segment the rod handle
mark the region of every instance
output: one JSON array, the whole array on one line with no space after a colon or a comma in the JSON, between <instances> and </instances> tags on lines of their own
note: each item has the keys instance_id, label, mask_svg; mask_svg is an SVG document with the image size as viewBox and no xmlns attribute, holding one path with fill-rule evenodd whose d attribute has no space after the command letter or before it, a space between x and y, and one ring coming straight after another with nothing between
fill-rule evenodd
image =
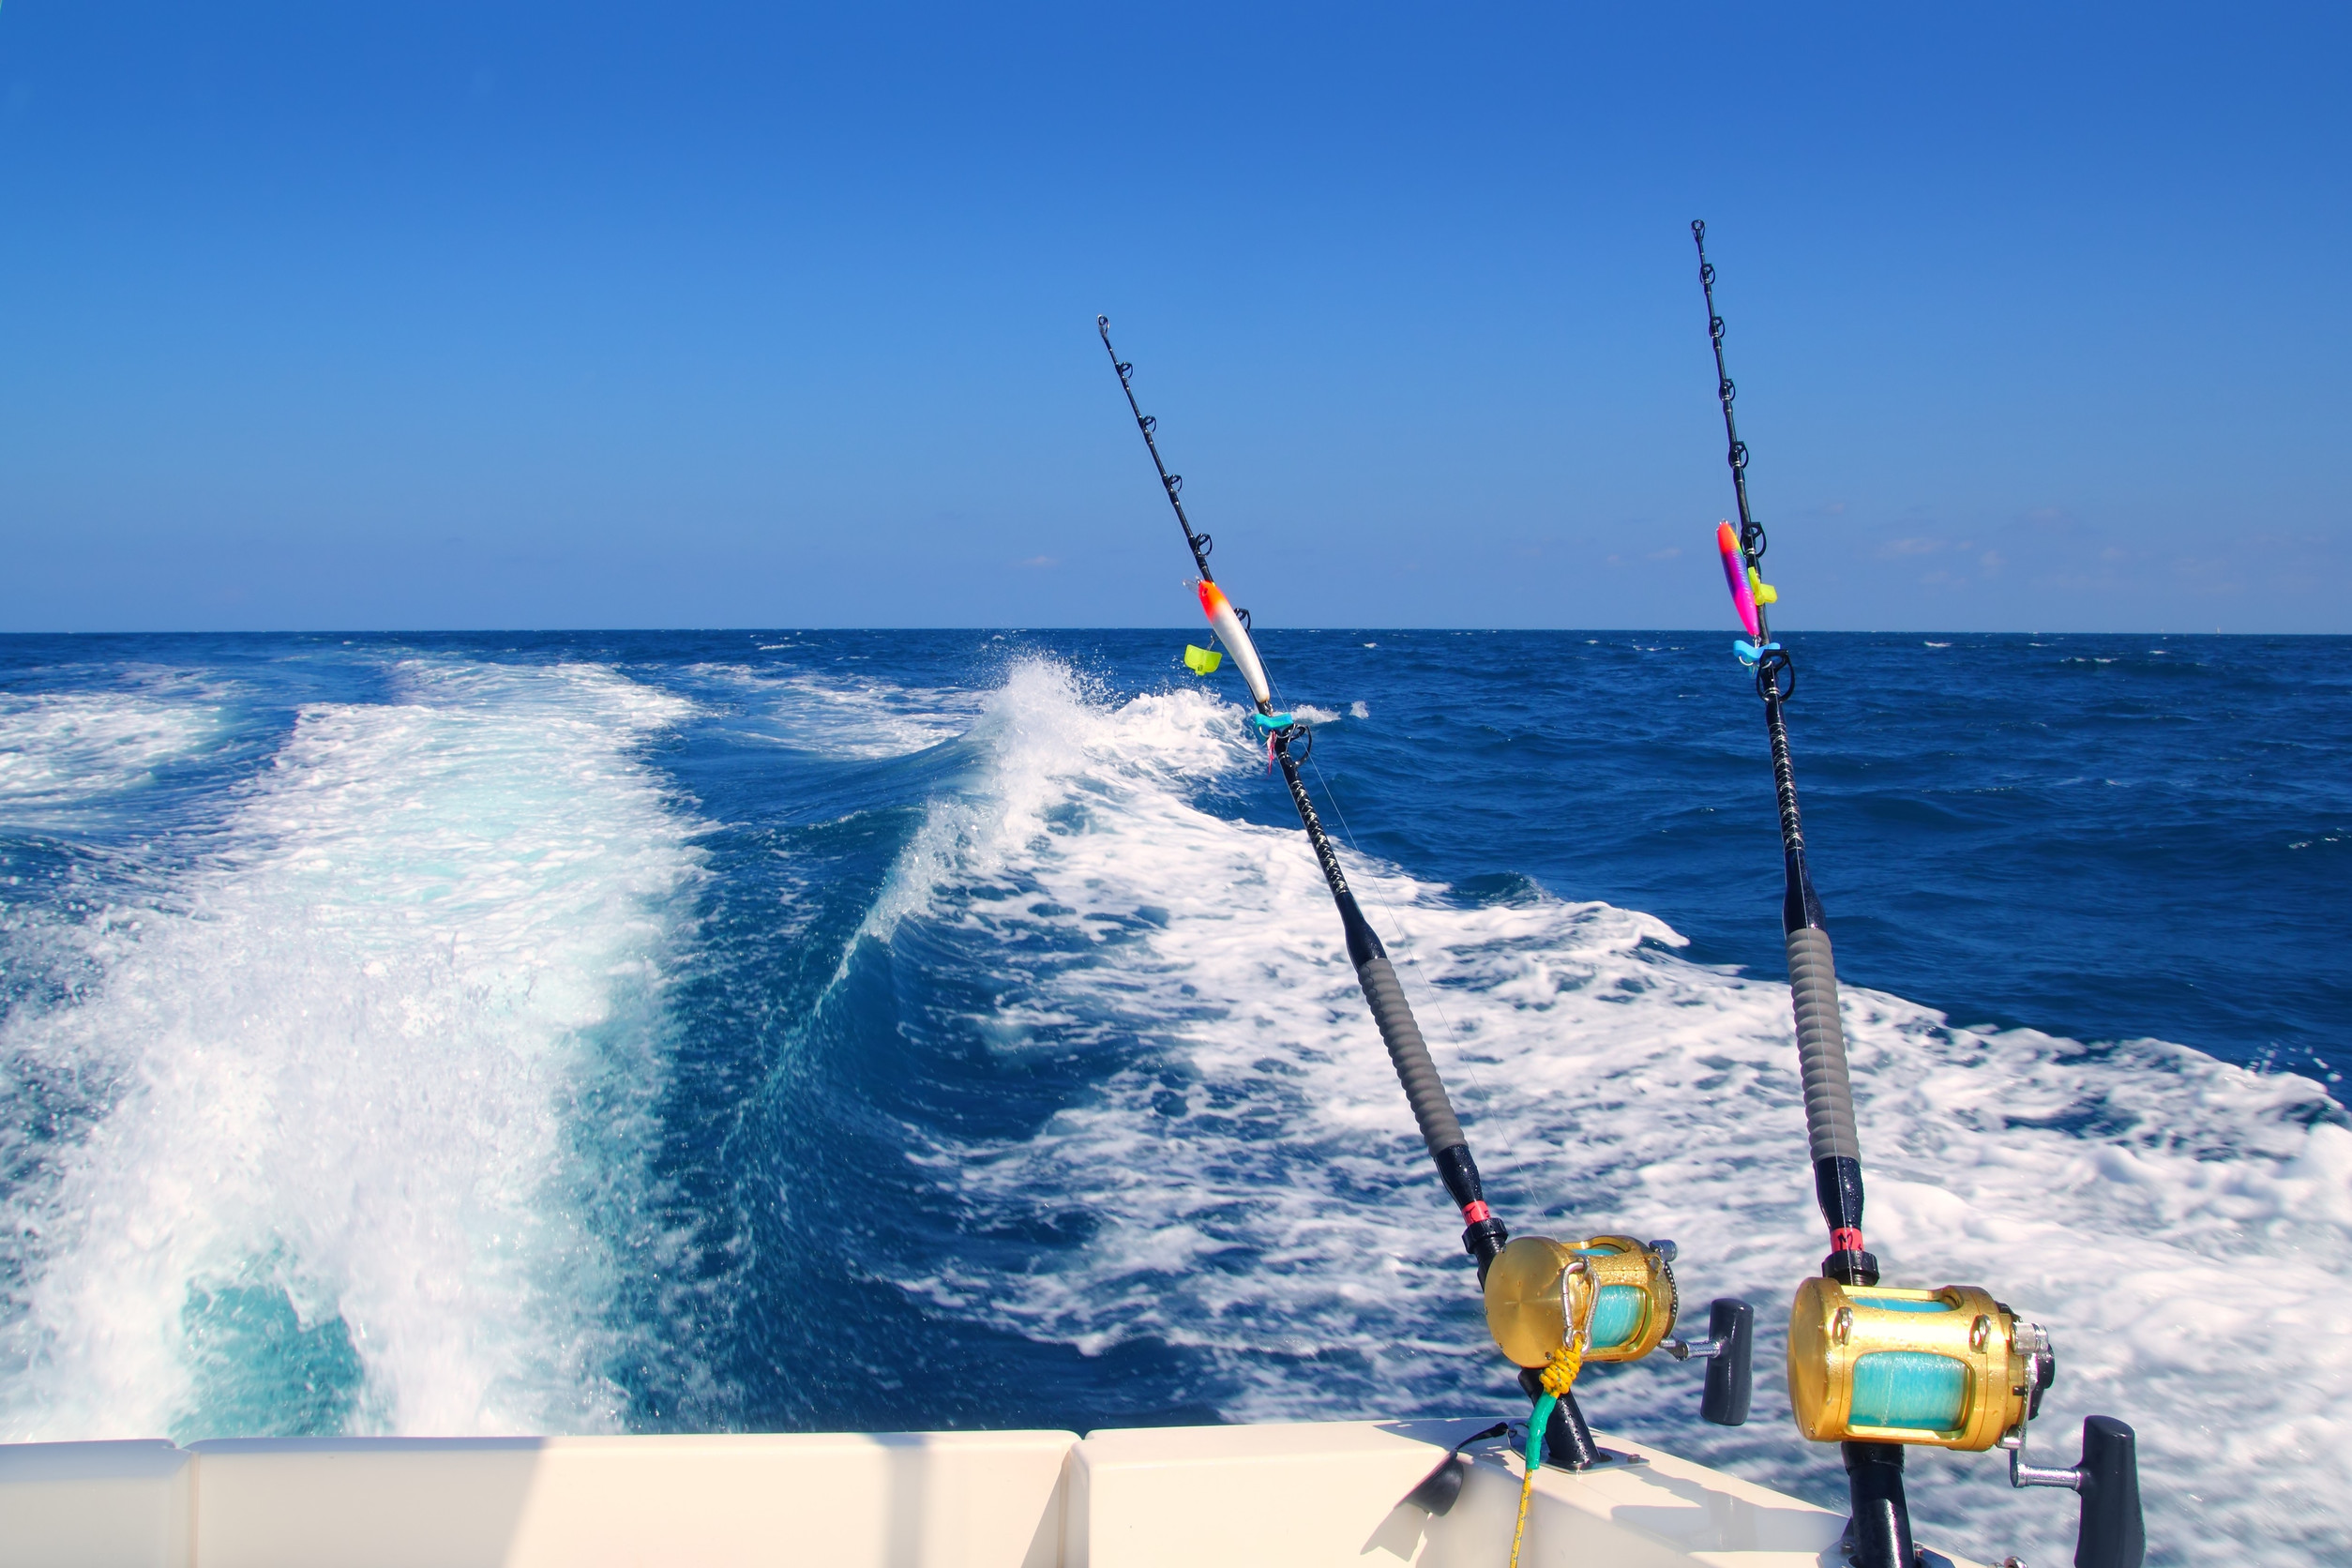
<instances>
[{"instance_id":1,"label":"rod handle","mask_svg":"<svg viewBox=\"0 0 2352 1568\"><path fill-rule=\"evenodd\" d=\"M1357 966L1358 980L1430 1154L1466 1143L1460 1124L1391 963L1387 957L1374 954Z\"/></svg>"},{"instance_id":2,"label":"rod handle","mask_svg":"<svg viewBox=\"0 0 2352 1568\"><path fill-rule=\"evenodd\" d=\"M1860 1159L1848 1064L1843 1034L1832 947L1827 932L1815 926L1802 926L1787 933L1786 942L1811 1155L1816 1162L1832 1158Z\"/></svg>"},{"instance_id":3,"label":"rod handle","mask_svg":"<svg viewBox=\"0 0 2352 1568\"><path fill-rule=\"evenodd\" d=\"M1548 1466L1577 1471L1592 1469L1601 1459L1601 1452L1572 1390L1559 1397L1546 1423L1544 1443L1544 1463ZM1542 1393L1541 1374L1534 1369L1521 1369L1517 1379L1522 1389L1531 1400Z\"/></svg>"}]
</instances>

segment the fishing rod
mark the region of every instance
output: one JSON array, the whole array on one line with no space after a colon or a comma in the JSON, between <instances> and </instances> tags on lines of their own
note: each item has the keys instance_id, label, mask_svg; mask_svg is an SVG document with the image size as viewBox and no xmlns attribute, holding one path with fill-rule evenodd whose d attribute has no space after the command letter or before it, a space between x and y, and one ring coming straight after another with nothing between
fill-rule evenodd
<instances>
[{"instance_id":1,"label":"fishing rod","mask_svg":"<svg viewBox=\"0 0 2352 1568\"><path fill-rule=\"evenodd\" d=\"M1671 1338L1679 1305L1671 1244L1603 1234L1566 1244L1533 1235L1514 1240L1485 1201L1476 1162L1383 944L1365 918L1311 799L1298 765L1312 750L1312 731L1292 713L1276 711L1274 689L1252 641L1248 612L1234 607L1211 572L1212 536L1195 529L1182 501L1183 476L1169 471L1156 444L1157 419L1142 412L1133 384L1133 365L1119 358L1103 315L1097 328L1199 573L1196 595L1215 636L1243 676L1255 708L1250 719L1278 766L1340 917L1349 957L1439 1176L1465 1223L1461 1243L1476 1263L1491 1334L1503 1353L1520 1367L1520 1385L1537 1404L1529 1424L1529 1478L1544 1460L1577 1470L1621 1458L1598 1448L1574 1397L1572 1382L1583 1363L1633 1361L1662 1349L1678 1360L1705 1359L1708 1368L1701 1413L1720 1425L1744 1423L1749 1404L1753 1309L1728 1298L1711 1303L1709 1336L1696 1342ZM1220 655L1188 645L1185 664L1204 677L1218 668Z\"/></svg>"},{"instance_id":2,"label":"fishing rod","mask_svg":"<svg viewBox=\"0 0 2352 1568\"><path fill-rule=\"evenodd\" d=\"M1745 639L1734 641L1734 656L1754 672L1768 731L1784 854L1782 917L1816 1195L1831 1241L1818 1275L1797 1288L1788 1333L1788 1386L1798 1426L1811 1440L1840 1442L1849 1483L1848 1561L1860 1568L1911 1568L1924 1560L1912 1539L1903 1471L1907 1445L1980 1452L1998 1446L2009 1451L2012 1485L2066 1487L2080 1494L2076 1568L2140 1568L2145 1548L2133 1428L2110 1416L2085 1419L2082 1461L2069 1469L2027 1464L2026 1433L2057 1373L2050 1335L1979 1287L1952 1286L1931 1291L1885 1287L1862 1231L1864 1186L1832 944L1807 858L1784 711L1797 686L1793 656L1772 634L1769 609L1780 596L1760 573L1768 536L1751 510L1746 474L1750 453L1736 430L1735 385L1725 366L1725 322L1716 308L1703 221L1693 221L1739 521L1719 523L1716 546Z\"/></svg>"}]
</instances>

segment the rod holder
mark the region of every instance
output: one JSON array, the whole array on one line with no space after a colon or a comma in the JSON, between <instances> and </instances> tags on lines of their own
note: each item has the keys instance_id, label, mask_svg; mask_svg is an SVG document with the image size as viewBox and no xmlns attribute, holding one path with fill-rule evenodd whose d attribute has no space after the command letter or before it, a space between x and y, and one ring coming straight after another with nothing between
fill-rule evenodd
<instances>
[{"instance_id":1,"label":"rod holder","mask_svg":"<svg viewBox=\"0 0 2352 1568\"><path fill-rule=\"evenodd\" d=\"M1586 1470L1601 1463L1605 1455L1595 1440L1572 1390L1558 1398L1545 1427L1543 1445L1544 1461L1547 1466L1573 1470ZM1540 1374L1533 1369L1521 1369L1517 1380L1523 1392L1532 1400L1542 1392Z\"/></svg>"}]
</instances>

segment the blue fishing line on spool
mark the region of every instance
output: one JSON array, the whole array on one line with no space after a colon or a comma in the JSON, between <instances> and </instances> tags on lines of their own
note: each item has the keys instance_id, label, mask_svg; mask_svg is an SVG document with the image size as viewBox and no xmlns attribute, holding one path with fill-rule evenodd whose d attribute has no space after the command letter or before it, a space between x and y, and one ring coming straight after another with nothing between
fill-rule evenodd
<instances>
[{"instance_id":1,"label":"blue fishing line on spool","mask_svg":"<svg viewBox=\"0 0 2352 1568\"><path fill-rule=\"evenodd\" d=\"M1593 1349L1612 1349L1630 1341L1641 1327L1645 1293L1636 1288L1622 1286L1604 1286L1594 1307L1589 1336L1589 1347Z\"/></svg>"},{"instance_id":2,"label":"blue fishing line on spool","mask_svg":"<svg viewBox=\"0 0 2352 1568\"><path fill-rule=\"evenodd\" d=\"M1950 1357L1917 1351L1878 1351L1861 1356L1854 1364L1851 1422L1859 1425L1945 1431L1958 1426L1968 1387L1967 1365Z\"/></svg>"},{"instance_id":3,"label":"blue fishing line on spool","mask_svg":"<svg viewBox=\"0 0 2352 1568\"><path fill-rule=\"evenodd\" d=\"M1917 1313L1938 1313L1955 1310L1949 1303L1940 1300L1923 1301L1911 1301L1883 1298L1857 1293L1855 1299L1862 1304L1879 1310Z\"/></svg>"}]
</instances>

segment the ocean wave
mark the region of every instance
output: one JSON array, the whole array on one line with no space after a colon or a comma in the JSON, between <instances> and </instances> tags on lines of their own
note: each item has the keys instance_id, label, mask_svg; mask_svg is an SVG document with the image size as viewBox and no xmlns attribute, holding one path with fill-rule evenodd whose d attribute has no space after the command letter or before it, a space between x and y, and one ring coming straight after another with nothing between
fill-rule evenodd
<instances>
[{"instance_id":1,"label":"ocean wave","mask_svg":"<svg viewBox=\"0 0 2352 1568\"><path fill-rule=\"evenodd\" d=\"M887 759L926 749L962 733L977 714L977 699L971 694L927 687L911 687L870 679L739 664L706 663L687 667L682 673L690 680L723 689L771 738L795 749L848 759Z\"/></svg>"},{"instance_id":2,"label":"ocean wave","mask_svg":"<svg viewBox=\"0 0 2352 1568\"><path fill-rule=\"evenodd\" d=\"M221 692L166 681L152 688L107 692L0 693L0 821L38 822L77 807L108 802L152 782L160 768L207 750L222 737L230 713Z\"/></svg>"}]
</instances>

